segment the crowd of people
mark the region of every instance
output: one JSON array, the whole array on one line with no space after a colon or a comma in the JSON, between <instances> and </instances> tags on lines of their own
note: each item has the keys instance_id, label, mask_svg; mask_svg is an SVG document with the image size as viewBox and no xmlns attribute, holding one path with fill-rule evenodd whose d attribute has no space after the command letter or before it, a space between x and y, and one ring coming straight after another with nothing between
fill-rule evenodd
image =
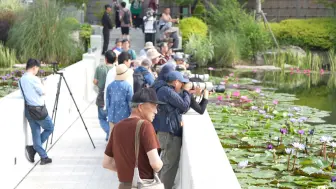
<instances>
[{"instance_id":1,"label":"crowd of people","mask_svg":"<svg viewBox=\"0 0 336 189\"><path fill-rule=\"evenodd\" d=\"M202 115L205 111L208 101L209 91L198 88L193 88L189 79L190 73L186 62L182 53L172 51L173 42L163 42L156 47L152 42L148 41L138 55L130 46L131 40L127 37L116 39L115 45L111 50L107 50L108 44L105 39L107 31L103 30L104 36L104 42L103 51L105 62L96 68L93 82L98 88L98 93L96 101L99 123L104 132L107 143L103 163L104 168L117 172L120 183L119 189L129 189L136 187L156 184L162 188L170 189L174 188L174 182L178 171L182 141L183 122L182 116L191 108ZM42 145L53 131L54 126L46 108L42 97L45 93L42 81L36 76L41 65L37 59L29 59L26 66L26 71L18 83L25 100L25 115L31 128L33 140L33 146L26 146L26 154L29 161L34 162L36 152L40 156L42 166L52 162ZM105 28L104 21L109 20L107 10L102 19ZM201 98L200 103L196 99L197 95ZM108 30L112 26L105 23ZM107 4L106 10L112 8ZM156 175L161 182L153 182L157 181ZM123 34L129 34L124 29ZM121 7L125 7L122 2Z\"/></svg>"},{"instance_id":2,"label":"crowd of people","mask_svg":"<svg viewBox=\"0 0 336 189\"><path fill-rule=\"evenodd\" d=\"M139 56L136 55L135 51L129 48L130 40L126 39L116 39L115 47L105 52L105 64L97 66L94 82L99 87L99 93L97 97L98 112L100 124L106 135L107 145L103 162L103 166L108 169L117 172L120 183L120 188L131 188L134 180L134 171L136 159L134 150L136 142L135 139L137 126L141 120L141 127L139 133L140 145L138 158L138 164L139 178L144 179L153 179L156 172L166 189L170 189L174 187L175 178L178 170L182 143L182 131L183 126L182 115L191 108L202 115L206 108L208 101L209 91L198 88L192 90L192 86L189 77L188 65L182 53L172 51L170 43L162 43L158 47L154 46L152 42L147 42L143 48L138 52ZM202 96L200 103L196 100L196 96Z\"/></svg>"}]
</instances>

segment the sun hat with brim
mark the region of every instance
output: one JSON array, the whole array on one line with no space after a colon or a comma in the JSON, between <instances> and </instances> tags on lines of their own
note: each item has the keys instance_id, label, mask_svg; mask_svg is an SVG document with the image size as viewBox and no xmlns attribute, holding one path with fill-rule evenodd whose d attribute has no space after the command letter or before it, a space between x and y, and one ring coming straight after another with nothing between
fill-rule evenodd
<instances>
[{"instance_id":1,"label":"sun hat with brim","mask_svg":"<svg viewBox=\"0 0 336 189\"><path fill-rule=\"evenodd\" d=\"M152 103L162 105L166 104L166 103L159 101L157 97L156 91L152 88L142 88L142 89L134 94L132 98L132 103Z\"/></svg>"},{"instance_id":2,"label":"sun hat with brim","mask_svg":"<svg viewBox=\"0 0 336 189\"><path fill-rule=\"evenodd\" d=\"M132 69L128 68L125 64L121 64L117 66L116 69L116 76L115 80L126 80L131 77L132 77L133 73Z\"/></svg>"},{"instance_id":3,"label":"sun hat with brim","mask_svg":"<svg viewBox=\"0 0 336 189\"><path fill-rule=\"evenodd\" d=\"M152 42L146 42L144 49L154 49L155 48Z\"/></svg>"},{"instance_id":4,"label":"sun hat with brim","mask_svg":"<svg viewBox=\"0 0 336 189\"><path fill-rule=\"evenodd\" d=\"M163 55L159 53L156 49L149 49L147 52L147 57L152 60L153 59L160 57L163 57Z\"/></svg>"},{"instance_id":5,"label":"sun hat with brim","mask_svg":"<svg viewBox=\"0 0 336 189\"><path fill-rule=\"evenodd\" d=\"M183 83L188 83L189 81L189 79L184 77L182 73L178 71L174 71L170 72L167 76L167 82L169 82L177 80Z\"/></svg>"}]
</instances>

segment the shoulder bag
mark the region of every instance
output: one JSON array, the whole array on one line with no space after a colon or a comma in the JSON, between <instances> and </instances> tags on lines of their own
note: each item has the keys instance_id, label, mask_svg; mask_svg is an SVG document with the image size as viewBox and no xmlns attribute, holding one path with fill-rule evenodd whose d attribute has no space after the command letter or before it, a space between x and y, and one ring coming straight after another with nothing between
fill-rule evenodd
<instances>
[{"instance_id":1,"label":"shoulder bag","mask_svg":"<svg viewBox=\"0 0 336 189\"><path fill-rule=\"evenodd\" d=\"M28 105L24 92L21 85L21 83L19 80L19 85L21 89L25 102L25 107L27 108L28 112L32 119L37 120L43 120L48 116L48 112L46 107L45 104L42 106L32 106Z\"/></svg>"},{"instance_id":2,"label":"shoulder bag","mask_svg":"<svg viewBox=\"0 0 336 189\"><path fill-rule=\"evenodd\" d=\"M135 165L133 178L132 185L132 189L164 189L164 185L160 180L157 173L154 171L153 170L154 175L154 179L141 179L138 167L138 160L140 141L140 135L139 133L144 120L139 120L136 127L135 140L135 154L136 160Z\"/></svg>"}]
</instances>

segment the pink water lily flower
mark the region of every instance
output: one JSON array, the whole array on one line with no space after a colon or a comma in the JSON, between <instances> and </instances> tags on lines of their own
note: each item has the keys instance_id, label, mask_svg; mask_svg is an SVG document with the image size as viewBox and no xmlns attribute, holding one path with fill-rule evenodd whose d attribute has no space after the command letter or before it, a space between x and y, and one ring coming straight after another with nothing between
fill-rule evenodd
<instances>
[{"instance_id":1,"label":"pink water lily flower","mask_svg":"<svg viewBox=\"0 0 336 189\"><path fill-rule=\"evenodd\" d=\"M322 68L320 71L321 76L322 75L324 74L324 70Z\"/></svg>"},{"instance_id":2,"label":"pink water lily flower","mask_svg":"<svg viewBox=\"0 0 336 189\"><path fill-rule=\"evenodd\" d=\"M227 82L223 81L219 83L222 85L225 85L226 83Z\"/></svg>"},{"instance_id":3,"label":"pink water lily flower","mask_svg":"<svg viewBox=\"0 0 336 189\"><path fill-rule=\"evenodd\" d=\"M234 76L234 73L230 73L229 76L232 77Z\"/></svg>"},{"instance_id":4,"label":"pink water lily flower","mask_svg":"<svg viewBox=\"0 0 336 189\"><path fill-rule=\"evenodd\" d=\"M273 100L273 104L276 105L278 104L278 100Z\"/></svg>"},{"instance_id":5,"label":"pink water lily flower","mask_svg":"<svg viewBox=\"0 0 336 189\"><path fill-rule=\"evenodd\" d=\"M233 87L238 88L240 86L237 84L233 84Z\"/></svg>"},{"instance_id":6,"label":"pink water lily flower","mask_svg":"<svg viewBox=\"0 0 336 189\"><path fill-rule=\"evenodd\" d=\"M256 88L255 91L256 93L260 93L261 91L261 89L260 88Z\"/></svg>"},{"instance_id":7,"label":"pink water lily flower","mask_svg":"<svg viewBox=\"0 0 336 189\"><path fill-rule=\"evenodd\" d=\"M235 93L234 91L232 95L235 97L239 97L240 96L240 92L239 91L235 91Z\"/></svg>"},{"instance_id":8,"label":"pink water lily flower","mask_svg":"<svg viewBox=\"0 0 336 189\"><path fill-rule=\"evenodd\" d=\"M240 102L247 102L247 103L251 102L250 98L249 100L247 96L241 96L240 98Z\"/></svg>"},{"instance_id":9,"label":"pink water lily flower","mask_svg":"<svg viewBox=\"0 0 336 189\"><path fill-rule=\"evenodd\" d=\"M223 100L223 96L217 96L217 100L220 101L222 101Z\"/></svg>"},{"instance_id":10,"label":"pink water lily flower","mask_svg":"<svg viewBox=\"0 0 336 189\"><path fill-rule=\"evenodd\" d=\"M255 69L252 71L255 73L258 71Z\"/></svg>"},{"instance_id":11,"label":"pink water lily flower","mask_svg":"<svg viewBox=\"0 0 336 189\"><path fill-rule=\"evenodd\" d=\"M229 95L226 95L226 98L229 99L231 98L231 95L227 94Z\"/></svg>"},{"instance_id":12,"label":"pink water lily flower","mask_svg":"<svg viewBox=\"0 0 336 189\"><path fill-rule=\"evenodd\" d=\"M215 69L212 67L208 67L208 71L209 69L210 71Z\"/></svg>"}]
</instances>

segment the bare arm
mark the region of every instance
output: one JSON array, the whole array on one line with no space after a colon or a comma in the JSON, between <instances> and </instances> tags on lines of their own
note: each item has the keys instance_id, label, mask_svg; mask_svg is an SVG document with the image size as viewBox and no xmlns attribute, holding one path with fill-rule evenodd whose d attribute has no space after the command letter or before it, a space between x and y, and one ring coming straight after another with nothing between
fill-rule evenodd
<instances>
[{"instance_id":1,"label":"bare arm","mask_svg":"<svg viewBox=\"0 0 336 189\"><path fill-rule=\"evenodd\" d=\"M116 172L117 172L117 168L116 167L114 158L110 157L105 154L104 155L103 164L103 168Z\"/></svg>"},{"instance_id":2,"label":"bare arm","mask_svg":"<svg viewBox=\"0 0 336 189\"><path fill-rule=\"evenodd\" d=\"M158 150L157 149L153 149L148 152L147 153L148 158L151 166L152 168L155 172L159 172L161 169L163 165L163 163L158 154Z\"/></svg>"}]
</instances>

